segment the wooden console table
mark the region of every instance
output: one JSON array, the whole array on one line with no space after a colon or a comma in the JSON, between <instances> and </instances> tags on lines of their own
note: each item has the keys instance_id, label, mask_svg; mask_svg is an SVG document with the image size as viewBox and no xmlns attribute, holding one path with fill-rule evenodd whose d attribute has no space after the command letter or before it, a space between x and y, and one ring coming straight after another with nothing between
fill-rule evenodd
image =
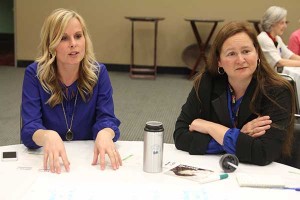
<instances>
[{"instance_id":1,"label":"wooden console table","mask_svg":"<svg viewBox=\"0 0 300 200\"><path fill-rule=\"evenodd\" d=\"M260 22L260 20L246 20L250 23L253 23L254 27L257 32L258 35L261 31Z\"/></svg>"},{"instance_id":2,"label":"wooden console table","mask_svg":"<svg viewBox=\"0 0 300 200\"><path fill-rule=\"evenodd\" d=\"M157 65L156 61L157 55L157 37L158 27L158 23L160 20L164 20L164 18L160 17L131 17L127 16L126 19L128 19L132 22L131 31L131 54L130 73L130 77L133 78L147 78L154 79L156 78L157 70ZM140 66L138 67L134 65L134 22L153 22L154 24L154 62L153 66L142 67Z\"/></svg>"},{"instance_id":3,"label":"wooden console table","mask_svg":"<svg viewBox=\"0 0 300 200\"><path fill-rule=\"evenodd\" d=\"M219 22L223 22L225 20L221 19L204 19L190 18L186 18L185 20L190 22L191 26L192 26L193 32L196 38L197 42L200 52L198 57L193 67L189 77L190 79L196 72L196 70L198 65L202 58L204 61L206 65L206 57L205 52L207 49L212 36ZM210 31L209 35L206 40L207 41L203 42L200 35L196 25L197 22L202 23L212 23L213 25L212 29Z\"/></svg>"}]
</instances>

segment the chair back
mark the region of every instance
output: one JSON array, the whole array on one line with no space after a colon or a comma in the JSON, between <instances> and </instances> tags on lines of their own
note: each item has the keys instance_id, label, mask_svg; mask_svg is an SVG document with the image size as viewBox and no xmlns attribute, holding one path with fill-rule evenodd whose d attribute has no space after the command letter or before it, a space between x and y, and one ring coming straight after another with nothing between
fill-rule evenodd
<instances>
[{"instance_id":1,"label":"chair back","mask_svg":"<svg viewBox=\"0 0 300 200\"><path fill-rule=\"evenodd\" d=\"M293 88L295 93L294 92L295 96L296 112L298 114L300 114L299 101L297 92L297 88L296 83L293 77L290 76L290 75L279 73L279 75L286 79L291 84Z\"/></svg>"},{"instance_id":2,"label":"chair back","mask_svg":"<svg viewBox=\"0 0 300 200\"><path fill-rule=\"evenodd\" d=\"M291 156L293 159L293 166L299 169L300 169L300 115L298 115L298 117L296 116L295 115L296 119L294 130L294 141L292 147L292 156Z\"/></svg>"},{"instance_id":3,"label":"chair back","mask_svg":"<svg viewBox=\"0 0 300 200\"><path fill-rule=\"evenodd\" d=\"M292 150L291 157L284 157L282 156L277 162L294 167L300 169L300 115L296 114L295 117L294 134L294 139L292 145Z\"/></svg>"}]
</instances>

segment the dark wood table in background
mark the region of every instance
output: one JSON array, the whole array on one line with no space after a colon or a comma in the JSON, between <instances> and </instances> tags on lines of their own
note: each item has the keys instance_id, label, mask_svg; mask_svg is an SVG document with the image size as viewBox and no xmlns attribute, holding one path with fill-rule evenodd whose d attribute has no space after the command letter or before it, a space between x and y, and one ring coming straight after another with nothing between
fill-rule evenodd
<instances>
[{"instance_id":1,"label":"dark wood table in background","mask_svg":"<svg viewBox=\"0 0 300 200\"><path fill-rule=\"evenodd\" d=\"M258 34L261 32L260 21L261 20L246 20L250 23L253 23L254 26L256 31L257 31L257 35Z\"/></svg>"},{"instance_id":2,"label":"dark wood table in background","mask_svg":"<svg viewBox=\"0 0 300 200\"><path fill-rule=\"evenodd\" d=\"M185 18L186 21L189 21L192 27L194 35L195 35L200 52L198 57L193 67L189 77L190 79L196 72L196 70L198 65L202 58L204 61L206 65L206 61L207 63L205 52L207 49L212 36L219 22L223 22L225 20L221 19L208 19L190 18ZM212 23L213 25L207 38L205 42L203 42L199 33L196 23Z\"/></svg>"},{"instance_id":3,"label":"dark wood table in background","mask_svg":"<svg viewBox=\"0 0 300 200\"><path fill-rule=\"evenodd\" d=\"M126 16L125 18L130 20L132 22L131 31L131 54L130 73L130 77L133 78L147 78L154 79L156 78L157 70L157 62L156 64L157 56L157 42L158 22L165 19L162 17L138 17ZM134 22L153 22L154 24L154 61L153 66L141 67L136 67L134 64Z\"/></svg>"}]
</instances>

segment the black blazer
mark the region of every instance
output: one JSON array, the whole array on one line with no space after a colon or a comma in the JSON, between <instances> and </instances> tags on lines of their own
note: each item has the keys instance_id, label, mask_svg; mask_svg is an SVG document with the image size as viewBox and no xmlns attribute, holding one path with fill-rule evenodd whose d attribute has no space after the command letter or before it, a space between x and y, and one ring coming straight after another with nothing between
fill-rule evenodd
<instances>
[{"instance_id":1,"label":"black blazer","mask_svg":"<svg viewBox=\"0 0 300 200\"><path fill-rule=\"evenodd\" d=\"M208 144L211 139L211 135L198 133L197 131L189 132L189 126L194 119L200 118L220 124L233 129L227 105L227 76L217 77L213 77L206 72L202 77L198 93L200 98L197 97L194 87L191 91L186 102L183 106L180 114L176 122L174 134L173 135L176 148L185 151L187 151L191 154L205 154ZM255 110L260 116L269 115L272 121L271 128L262 136L255 138L241 132L238 137L236 147L236 155L241 162L251 163L259 165L266 165L276 160L280 157L284 140L287 133L287 127L290 118L291 104L291 95L288 89L283 87L267 88L268 95L279 105L276 105L266 97L261 95L255 103ZM257 81L253 78L245 93L239 109L239 113L237 123L237 128L241 129L246 123L258 117L259 116L250 111L250 102L254 94L257 83Z\"/></svg>"}]
</instances>

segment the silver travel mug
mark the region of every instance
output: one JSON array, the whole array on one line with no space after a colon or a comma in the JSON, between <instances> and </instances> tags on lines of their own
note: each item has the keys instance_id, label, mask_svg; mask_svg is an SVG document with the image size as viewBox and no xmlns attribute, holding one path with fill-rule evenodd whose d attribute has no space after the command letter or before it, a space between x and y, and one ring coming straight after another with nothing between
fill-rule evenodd
<instances>
[{"instance_id":1,"label":"silver travel mug","mask_svg":"<svg viewBox=\"0 0 300 200\"><path fill-rule=\"evenodd\" d=\"M163 152L163 133L164 129L162 123L157 121L148 121L144 129L144 146L143 165L143 169L145 172L154 173L162 172Z\"/></svg>"}]
</instances>

